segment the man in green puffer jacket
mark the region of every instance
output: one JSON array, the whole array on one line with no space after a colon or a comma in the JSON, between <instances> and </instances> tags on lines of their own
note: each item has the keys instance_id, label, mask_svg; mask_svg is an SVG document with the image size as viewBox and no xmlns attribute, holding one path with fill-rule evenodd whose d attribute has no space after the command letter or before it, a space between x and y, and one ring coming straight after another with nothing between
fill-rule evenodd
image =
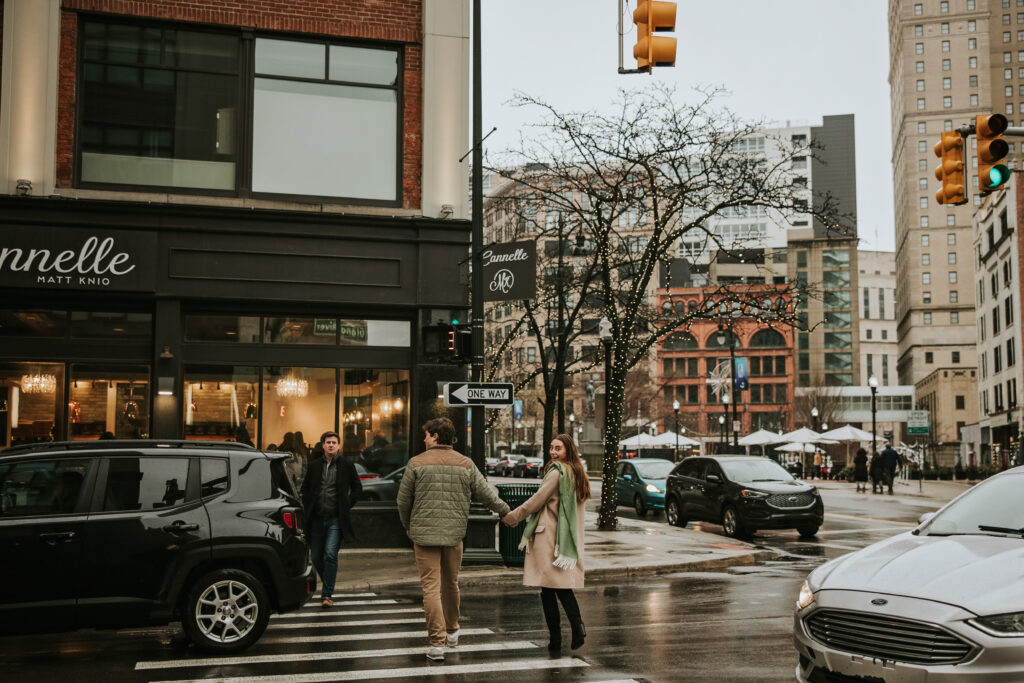
<instances>
[{"instance_id":1,"label":"man in green puffer jacket","mask_svg":"<svg viewBox=\"0 0 1024 683\"><path fill-rule=\"evenodd\" d=\"M489 485L470 459L453 449L455 429L453 423L446 417L432 419L424 425L426 451L409 460L397 496L397 505L402 525L413 542L415 557L421 580L425 613L430 643L426 656L433 661L444 661L444 647L456 647L458 643L459 619L459 594L458 579L471 496L502 517L510 511L509 506L498 498L496 490Z\"/></svg>"}]
</instances>

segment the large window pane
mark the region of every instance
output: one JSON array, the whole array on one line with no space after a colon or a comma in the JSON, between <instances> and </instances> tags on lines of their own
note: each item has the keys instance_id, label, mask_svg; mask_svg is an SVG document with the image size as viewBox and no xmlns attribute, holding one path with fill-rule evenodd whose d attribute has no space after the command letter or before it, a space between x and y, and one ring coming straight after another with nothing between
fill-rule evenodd
<instances>
[{"instance_id":1,"label":"large window pane","mask_svg":"<svg viewBox=\"0 0 1024 683\"><path fill-rule=\"evenodd\" d=\"M254 192L294 194L391 201L396 199L397 93L391 90L256 78L255 85L253 124L253 155L252 188Z\"/></svg>"},{"instance_id":2,"label":"large window pane","mask_svg":"<svg viewBox=\"0 0 1024 683\"><path fill-rule=\"evenodd\" d=\"M148 438L150 431L150 370L148 366L126 366L71 364L68 412L69 427L68 438L74 440L97 439L104 435L120 439Z\"/></svg>"},{"instance_id":3,"label":"large window pane","mask_svg":"<svg viewBox=\"0 0 1024 683\"><path fill-rule=\"evenodd\" d=\"M825 368L827 371L838 370L848 370L853 368L852 353L825 353Z\"/></svg>"},{"instance_id":4,"label":"large window pane","mask_svg":"<svg viewBox=\"0 0 1024 683\"><path fill-rule=\"evenodd\" d=\"M830 311L824 313L824 326L827 328L849 328L851 325L851 311Z\"/></svg>"},{"instance_id":5,"label":"large window pane","mask_svg":"<svg viewBox=\"0 0 1024 683\"><path fill-rule=\"evenodd\" d=\"M18 310L0 309L0 336L5 337L13 336L32 337L64 337L67 332L67 312L50 310Z\"/></svg>"},{"instance_id":6,"label":"large window pane","mask_svg":"<svg viewBox=\"0 0 1024 683\"><path fill-rule=\"evenodd\" d=\"M409 374L407 370L382 370L352 369L342 371L342 391L339 420L342 430L342 452L371 471L383 475L403 466L409 456L408 422Z\"/></svg>"},{"instance_id":7,"label":"large window pane","mask_svg":"<svg viewBox=\"0 0 1024 683\"><path fill-rule=\"evenodd\" d=\"M231 440L256 445L259 430L259 373L256 367L214 366L189 365L184 368L184 434L187 439L202 440Z\"/></svg>"},{"instance_id":8,"label":"large window pane","mask_svg":"<svg viewBox=\"0 0 1024 683\"><path fill-rule=\"evenodd\" d=\"M152 337L152 313L105 312L73 311L71 315L71 338L114 339L131 339L144 340Z\"/></svg>"},{"instance_id":9,"label":"large window pane","mask_svg":"<svg viewBox=\"0 0 1024 683\"><path fill-rule=\"evenodd\" d=\"M85 182L230 190L235 188L235 125L238 90L237 68L239 37L232 35L143 28L119 24L106 26L92 21L86 22L83 34L84 61L82 69L79 130L81 179Z\"/></svg>"},{"instance_id":10,"label":"large window pane","mask_svg":"<svg viewBox=\"0 0 1024 683\"><path fill-rule=\"evenodd\" d=\"M824 340L825 348L850 348L852 345L852 332L825 332Z\"/></svg>"},{"instance_id":11,"label":"large window pane","mask_svg":"<svg viewBox=\"0 0 1024 683\"><path fill-rule=\"evenodd\" d=\"M256 73L263 75L274 75L300 78L325 79L325 48L323 44L259 38L256 41Z\"/></svg>"},{"instance_id":12,"label":"large window pane","mask_svg":"<svg viewBox=\"0 0 1024 683\"><path fill-rule=\"evenodd\" d=\"M850 283L850 272L847 270L837 270L833 271L825 271L823 275L823 283L825 288L840 288L849 287Z\"/></svg>"},{"instance_id":13,"label":"large window pane","mask_svg":"<svg viewBox=\"0 0 1024 683\"><path fill-rule=\"evenodd\" d=\"M328 79L336 81L344 81L386 85L393 85L397 84L398 68L398 53L393 50L385 50L333 45L329 49L329 70Z\"/></svg>"},{"instance_id":14,"label":"large window pane","mask_svg":"<svg viewBox=\"0 0 1024 683\"><path fill-rule=\"evenodd\" d=\"M334 319L319 320L312 318L284 317L266 317L264 321L264 342L278 344L307 344L334 345L336 341L336 327Z\"/></svg>"},{"instance_id":15,"label":"large window pane","mask_svg":"<svg viewBox=\"0 0 1024 683\"><path fill-rule=\"evenodd\" d=\"M64 365L56 363L0 363L0 446L56 440L63 432L62 427L64 412Z\"/></svg>"},{"instance_id":16,"label":"large window pane","mask_svg":"<svg viewBox=\"0 0 1024 683\"><path fill-rule=\"evenodd\" d=\"M839 268L848 267L850 263L850 251L847 249L838 249L834 250L824 250L822 253L822 264L823 268Z\"/></svg>"},{"instance_id":17,"label":"large window pane","mask_svg":"<svg viewBox=\"0 0 1024 683\"><path fill-rule=\"evenodd\" d=\"M252 343L258 343L260 339L260 318L256 316L216 315L186 315L184 321L185 330L184 335L185 341L206 341Z\"/></svg>"},{"instance_id":18,"label":"large window pane","mask_svg":"<svg viewBox=\"0 0 1024 683\"><path fill-rule=\"evenodd\" d=\"M850 308L851 302L850 290L839 290L837 291L826 291L824 294L824 307L828 309L846 309Z\"/></svg>"},{"instance_id":19,"label":"large window pane","mask_svg":"<svg viewBox=\"0 0 1024 683\"><path fill-rule=\"evenodd\" d=\"M264 448L292 453L295 457L286 465L293 480L300 484L308 455L323 432L336 429L336 370L331 368L273 367L263 370L263 412L262 443Z\"/></svg>"}]
</instances>

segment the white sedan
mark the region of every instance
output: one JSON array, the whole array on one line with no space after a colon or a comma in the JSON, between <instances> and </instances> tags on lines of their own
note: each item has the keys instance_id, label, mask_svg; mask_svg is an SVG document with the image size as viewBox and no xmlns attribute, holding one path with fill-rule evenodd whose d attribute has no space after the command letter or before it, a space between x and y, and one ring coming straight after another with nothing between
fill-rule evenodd
<instances>
[{"instance_id":1,"label":"white sedan","mask_svg":"<svg viewBox=\"0 0 1024 683\"><path fill-rule=\"evenodd\" d=\"M919 527L829 562L810 573L800 592L795 613L794 639L799 658L796 674L800 682L831 681L939 682L1024 681L1024 466L991 477L957 497L933 515L924 515Z\"/></svg>"}]
</instances>

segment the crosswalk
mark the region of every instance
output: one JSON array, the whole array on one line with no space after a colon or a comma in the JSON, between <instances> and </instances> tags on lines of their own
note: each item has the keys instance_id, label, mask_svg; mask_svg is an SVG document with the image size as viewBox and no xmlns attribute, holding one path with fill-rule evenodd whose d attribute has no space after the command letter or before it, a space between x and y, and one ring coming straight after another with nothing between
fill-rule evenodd
<instances>
[{"instance_id":1,"label":"crosswalk","mask_svg":"<svg viewBox=\"0 0 1024 683\"><path fill-rule=\"evenodd\" d=\"M228 683L312 683L346 681L448 679L463 681L505 681L513 677L521 683L532 680L621 681L620 677L577 656L549 656L543 642L508 636L472 621L472 615L464 615L458 648L446 650L446 662L431 662L424 657L428 642L422 605L408 598L390 598L371 593L341 593L334 595L335 608L323 610L317 600L292 613L274 615L262 639L242 655L137 661L134 670L149 683L191 683L217 681Z\"/></svg>"}]
</instances>

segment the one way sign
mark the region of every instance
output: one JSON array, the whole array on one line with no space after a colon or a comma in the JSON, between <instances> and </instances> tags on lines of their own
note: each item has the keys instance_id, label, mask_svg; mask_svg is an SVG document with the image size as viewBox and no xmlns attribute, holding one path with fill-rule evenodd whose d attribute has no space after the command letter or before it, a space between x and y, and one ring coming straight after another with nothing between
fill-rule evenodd
<instances>
[{"instance_id":1,"label":"one way sign","mask_svg":"<svg viewBox=\"0 0 1024 683\"><path fill-rule=\"evenodd\" d=\"M449 406L468 406L472 405L491 406L511 405L513 401L513 385L509 383L479 383L451 382L444 385L444 405Z\"/></svg>"}]
</instances>

